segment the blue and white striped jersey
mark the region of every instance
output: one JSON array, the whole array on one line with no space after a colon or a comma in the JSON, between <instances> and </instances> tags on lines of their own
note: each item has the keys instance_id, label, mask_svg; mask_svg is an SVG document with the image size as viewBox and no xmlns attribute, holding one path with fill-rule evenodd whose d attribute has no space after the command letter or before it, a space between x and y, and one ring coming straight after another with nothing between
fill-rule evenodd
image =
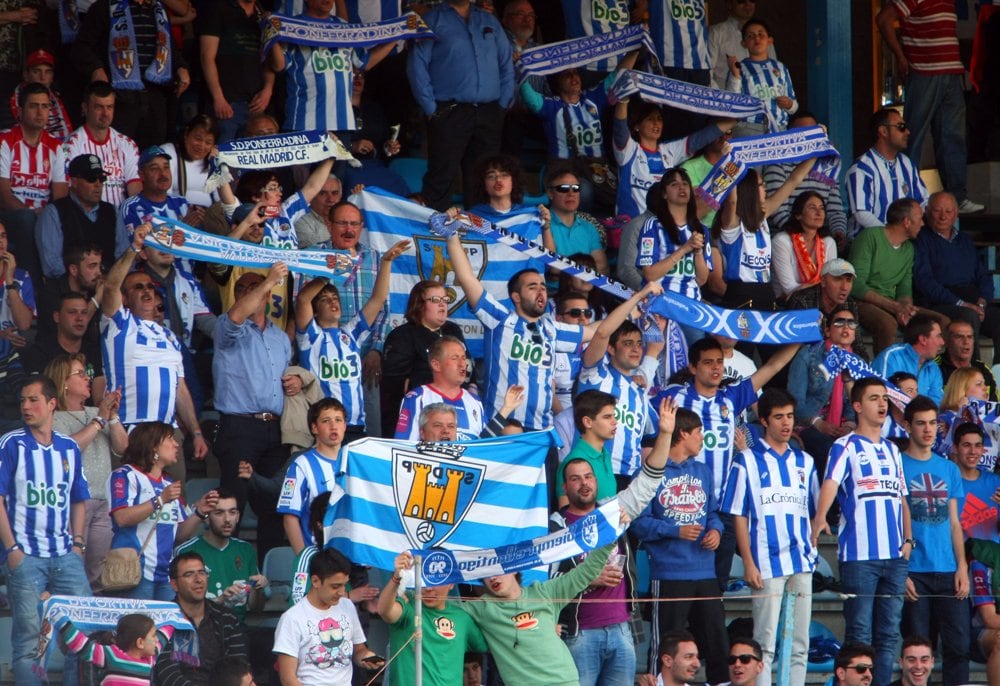
<instances>
[{"instance_id":1,"label":"blue and white striped jersey","mask_svg":"<svg viewBox=\"0 0 1000 686\"><path fill-rule=\"evenodd\" d=\"M524 98L529 109L536 110L531 105L541 99L540 108L535 113L542 119L549 155L562 159L568 159L574 156L567 132L567 118L574 138L578 154L591 157L604 157L603 142L604 142L601 118L608 105L607 90L613 77L609 77L596 86L582 93L578 102L568 103L558 97L546 97L542 99L536 92L534 99Z\"/></svg>"},{"instance_id":2,"label":"blue and white striped jersey","mask_svg":"<svg viewBox=\"0 0 1000 686\"><path fill-rule=\"evenodd\" d=\"M189 204L185 197L169 195L161 204L144 197L141 193L126 199L119 209L122 221L127 231L129 241L131 241L136 228L151 219L154 214L176 220L182 220L189 211Z\"/></svg>"},{"instance_id":3,"label":"blue and white striped jersey","mask_svg":"<svg viewBox=\"0 0 1000 686\"><path fill-rule=\"evenodd\" d=\"M154 582L166 582L168 578L167 570L174 551L177 528L189 516L182 498L163 504L160 510L154 512L134 526L122 527L112 518L113 537L112 548L131 547L138 551L155 526L156 530L143 550L139 552L143 578ZM107 494L110 512L148 502L163 492L173 481L167 476L155 479L133 465L125 465L111 472L107 486Z\"/></svg>"},{"instance_id":4,"label":"blue and white striped jersey","mask_svg":"<svg viewBox=\"0 0 1000 686\"><path fill-rule=\"evenodd\" d=\"M894 161L887 160L873 149L869 149L859 157L847 171L846 182L850 215L849 234L852 239L864 228L871 226L884 226L888 208L896 199L911 198L926 206L929 194L913 162L904 153L899 153Z\"/></svg>"},{"instance_id":5,"label":"blue and white striped jersey","mask_svg":"<svg viewBox=\"0 0 1000 686\"><path fill-rule=\"evenodd\" d=\"M562 0L562 4L567 38L576 38L603 34L626 28L630 20L629 3L624 0ZM588 64L586 68L595 71L613 71L619 62L616 56Z\"/></svg>"},{"instance_id":6,"label":"blue and white striped jersey","mask_svg":"<svg viewBox=\"0 0 1000 686\"><path fill-rule=\"evenodd\" d=\"M703 426L703 449L695 459L708 465L713 471L715 499L721 499L721 494L732 459L734 445L735 419L758 399L751 379L746 379L738 383L720 388L713 397L701 396L692 384L670 386L664 389L653 402L653 407L658 407L664 397L674 397L679 406L693 411L701 418Z\"/></svg>"},{"instance_id":7,"label":"blue and white striped jersey","mask_svg":"<svg viewBox=\"0 0 1000 686\"><path fill-rule=\"evenodd\" d=\"M455 409L457 421L457 440L474 440L479 438L484 428L483 405L478 396L472 390L462 389L457 397L445 396L431 384L426 384L409 391L402 401L394 437L398 439L419 440L419 419L421 411L427 404L444 403Z\"/></svg>"},{"instance_id":8,"label":"blue and white striped jersey","mask_svg":"<svg viewBox=\"0 0 1000 686\"><path fill-rule=\"evenodd\" d=\"M662 66L670 68L698 70L710 70L712 66L709 56L708 39L708 13L705 0L657 0L648 4L650 35Z\"/></svg>"},{"instance_id":9,"label":"blue and white striped jersey","mask_svg":"<svg viewBox=\"0 0 1000 686\"><path fill-rule=\"evenodd\" d=\"M790 114L797 110L796 96L790 75L785 65L774 58L758 61L747 58L740 62L740 77L735 77L730 73L727 83L728 90L756 97L764 102L779 131L786 130ZM778 106L775 98L786 96L796 103L790 110L785 110ZM769 121L765 113L759 113L748 121L768 125Z\"/></svg>"},{"instance_id":10,"label":"blue and white striped jersey","mask_svg":"<svg viewBox=\"0 0 1000 686\"><path fill-rule=\"evenodd\" d=\"M771 279L771 269L772 253L769 227L765 220L756 232L747 231L742 222L738 227L721 230L720 248L724 261L723 276L726 281L749 283L769 283Z\"/></svg>"},{"instance_id":11,"label":"blue and white striped jersey","mask_svg":"<svg viewBox=\"0 0 1000 686\"><path fill-rule=\"evenodd\" d=\"M489 417L495 415L503 404L504 395L509 387L516 384L525 387L526 400L512 415L528 430L543 430L552 427L552 407L554 354L558 352L578 353L583 339L582 327L553 321L548 314L535 322L528 321L484 291L473 312L484 325L486 391L483 397L484 409Z\"/></svg>"},{"instance_id":12,"label":"blue and white striped jersey","mask_svg":"<svg viewBox=\"0 0 1000 686\"><path fill-rule=\"evenodd\" d=\"M7 515L15 540L27 555L45 558L62 556L72 551L71 504L85 501L91 497L83 471L81 454L75 440L65 435L53 431L51 445L41 446L26 427L9 432L0 438L0 495L5 498Z\"/></svg>"},{"instance_id":13,"label":"blue and white striped jersey","mask_svg":"<svg viewBox=\"0 0 1000 686\"><path fill-rule=\"evenodd\" d=\"M351 100L354 68L363 68L365 62L355 50L344 48L337 49L282 43L281 48L285 57L285 69L287 84L284 129L295 131L321 130L340 131L353 130L357 128ZM343 22L334 16L329 18L330 23ZM320 21L314 18L304 17L313 21Z\"/></svg>"},{"instance_id":14,"label":"blue and white striped jersey","mask_svg":"<svg viewBox=\"0 0 1000 686\"><path fill-rule=\"evenodd\" d=\"M336 495L330 497L334 500L339 489L337 478L343 471L343 449L338 455L337 459L332 460L322 455L314 448L297 455L287 471L278 500L277 510L278 514L290 514L298 517L301 532L306 546L311 545L315 542L309 528L309 512L312 500L323 493L332 492Z\"/></svg>"},{"instance_id":15,"label":"blue and white striped jersey","mask_svg":"<svg viewBox=\"0 0 1000 686\"><path fill-rule=\"evenodd\" d=\"M619 138L616 134L616 142L614 146L614 156L619 168L619 182L617 192L617 213L636 218L646 210L646 196L649 188L663 176L667 169L674 167L690 157L687 138L662 143L654 150L648 150L640 146L638 142L629 135L623 147L619 147L617 142ZM625 125L623 121L615 120L615 126Z\"/></svg>"},{"instance_id":16,"label":"blue and white striped jersey","mask_svg":"<svg viewBox=\"0 0 1000 686\"><path fill-rule=\"evenodd\" d=\"M108 391L122 389L119 419L126 424L155 421L173 424L178 382L184 375L180 343L171 331L152 321L141 320L125 308L121 307L112 317L101 315L102 356Z\"/></svg>"},{"instance_id":17,"label":"blue and white striped jersey","mask_svg":"<svg viewBox=\"0 0 1000 686\"><path fill-rule=\"evenodd\" d=\"M639 247L635 266L640 269L651 266L666 259L691 238L692 233L687 224L677 227L680 240L679 246L673 243L658 219L654 216L646 220L641 229L639 239ZM678 293L697 301L702 299L700 288L696 278L694 253L688 253L669 270L660 281L665 290Z\"/></svg>"},{"instance_id":18,"label":"blue and white striped jersey","mask_svg":"<svg viewBox=\"0 0 1000 686\"><path fill-rule=\"evenodd\" d=\"M814 570L817 552L811 543L811 520L814 515L818 499L819 483L813 459L808 453L790 447L780 455L761 438L754 446L735 455L729 473L720 508L723 512L748 518L752 557L763 579L776 578Z\"/></svg>"},{"instance_id":19,"label":"blue and white striped jersey","mask_svg":"<svg viewBox=\"0 0 1000 686\"><path fill-rule=\"evenodd\" d=\"M297 234L294 227L295 223L303 216L311 210L309 204L302 192L296 192L282 202L280 216L267 219L264 224L264 234L260 245L265 247L287 249L298 249L298 244Z\"/></svg>"},{"instance_id":20,"label":"blue and white striped jersey","mask_svg":"<svg viewBox=\"0 0 1000 686\"><path fill-rule=\"evenodd\" d=\"M395 18L401 16L401 0L345 0L349 23L372 23Z\"/></svg>"},{"instance_id":21,"label":"blue and white striped jersey","mask_svg":"<svg viewBox=\"0 0 1000 686\"><path fill-rule=\"evenodd\" d=\"M641 441L644 436L655 434L657 428L654 423L657 415L650 405L646 392L634 382L631 377L614 368L606 357L593 367L582 367L579 377L578 392L595 389L614 395L618 400L615 409L617 430L614 438L604 444L611 457L613 470L616 475L634 476L642 466Z\"/></svg>"},{"instance_id":22,"label":"blue and white striped jersey","mask_svg":"<svg viewBox=\"0 0 1000 686\"><path fill-rule=\"evenodd\" d=\"M838 558L841 562L897 559L902 555L900 551L903 541L902 498L908 495L898 448L891 441L883 440L876 444L855 432L836 440L830 452L825 479L832 479L839 484L837 499L841 509L841 515L838 534Z\"/></svg>"},{"instance_id":23,"label":"blue and white striped jersey","mask_svg":"<svg viewBox=\"0 0 1000 686\"><path fill-rule=\"evenodd\" d=\"M353 426L364 425L365 421L362 381L361 377L362 365L361 347L370 335L371 330L363 315L358 315L345 328L321 328L315 320L311 320L305 331L296 330L296 339L300 354L300 364L317 376L325 396L339 399L345 405L347 424Z\"/></svg>"}]
</instances>

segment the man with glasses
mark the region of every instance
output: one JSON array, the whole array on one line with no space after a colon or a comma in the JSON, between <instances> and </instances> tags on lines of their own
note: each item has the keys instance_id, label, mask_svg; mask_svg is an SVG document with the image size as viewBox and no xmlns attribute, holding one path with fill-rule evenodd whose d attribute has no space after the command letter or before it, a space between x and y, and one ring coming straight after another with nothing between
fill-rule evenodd
<instances>
[{"instance_id":1,"label":"man with glasses","mask_svg":"<svg viewBox=\"0 0 1000 686\"><path fill-rule=\"evenodd\" d=\"M861 643L845 643L835 658L835 686L868 686L872 683L875 658L875 650L869 645Z\"/></svg>"},{"instance_id":2,"label":"man with glasses","mask_svg":"<svg viewBox=\"0 0 1000 686\"><path fill-rule=\"evenodd\" d=\"M329 249L331 240L330 214L333 207L342 201L343 196L342 189L342 183L338 177L331 173L319 191L309 203L310 211L295 221L295 229L298 239L298 245L300 249Z\"/></svg>"},{"instance_id":3,"label":"man with glasses","mask_svg":"<svg viewBox=\"0 0 1000 686\"><path fill-rule=\"evenodd\" d=\"M913 161L904 153L909 139L909 127L897 110L885 108L874 113L870 120L871 148L860 156L848 170L846 180L850 218L848 229L849 237L853 239L864 228L885 226L887 222L887 213L892 203L903 198L911 198L924 207L928 200L928 192Z\"/></svg>"},{"instance_id":4,"label":"man with glasses","mask_svg":"<svg viewBox=\"0 0 1000 686\"><path fill-rule=\"evenodd\" d=\"M209 573L202 557L197 552L181 552L172 559L169 568L170 584L177 594L176 601L185 616L196 629L197 637L192 637L177 633L158 655L153 671L153 681L164 686L208 686L213 668L223 658L241 658L245 660L249 658L245 635L235 614L221 604L206 601Z\"/></svg>"},{"instance_id":5,"label":"man with glasses","mask_svg":"<svg viewBox=\"0 0 1000 686\"><path fill-rule=\"evenodd\" d=\"M477 394L471 390L463 388L467 372L466 348L461 340L447 335L439 338L430 346L428 357L433 376L432 382L410 390L403 399L395 432L395 438L413 440L420 438L420 428L418 422L422 409L433 404L442 403L455 409L459 440L474 440L480 436L484 428L483 405Z\"/></svg>"},{"instance_id":6,"label":"man with glasses","mask_svg":"<svg viewBox=\"0 0 1000 686\"><path fill-rule=\"evenodd\" d=\"M553 410L558 413L572 408L574 388L580 373L582 353L578 352L556 352L554 366L555 402L559 407ZM586 326L594 320L595 312L584 293L574 291L564 293L557 303L555 320L564 324Z\"/></svg>"},{"instance_id":7,"label":"man with glasses","mask_svg":"<svg viewBox=\"0 0 1000 686\"><path fill-rule=\"evenodd\" d=\"M579 212L581 184L579 178L571 172L564 168L554 170L545 178L545 185L550 202L551 220L548 225L543 224L543 241L546 247L561 255L567 256L579 253L588 254L594 258L597 271L605 275L609 272L608 260L595 219L588 214Z\"/></svg>"},{"instance_id":8,"label":"man with glasses","mask_svg":"<svg viewBox=\"0 0 1000 686\"><path fill-rule=\"evenodd\" d=\"M766 670L762 655L762 648L757 641L747 638L736 638L731 642L730 653L728 658L730 682L720 686L753 686L758 683L758 679L765 671L769 671L769 664ZM805 683L804 679L799 681L791 680L790 683ZM770 675L768 674L768 683L770 683Z\"/></svg>"}]
</instances>

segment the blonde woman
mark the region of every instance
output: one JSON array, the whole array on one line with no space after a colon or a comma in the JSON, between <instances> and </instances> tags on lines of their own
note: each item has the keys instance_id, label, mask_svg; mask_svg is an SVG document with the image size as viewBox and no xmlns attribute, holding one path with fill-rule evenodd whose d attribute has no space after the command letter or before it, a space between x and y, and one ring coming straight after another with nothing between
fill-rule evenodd
<instances>
[{"instance_id":1,"label":"blonde woman","mask_svg":"<svg viewBox=\"0 0 1000 686\"><path fill-rule=\"evenodd\" d=\"M953 448L953 433L955 428L962 423L971 422L981 427L984 432L984 453L980 460L980 468L992 472L1000 454L1000 419L997 415L997 404L988 401L988 389L983 374L973 367L957 368L951 375L945 387L938 424L939 439L935 447L936 451L943 455L949 455Z\"/></svg>"},{"instance_id":2,"label":"blonde woman","mask_svg":"<svg viewBox=\"0 0 1000 686\"><path fill-rule=\"evenodd\" d=\"M85 569L92 588L98 591L101 564L111 545L112 531L105 485L119 456L124 453L128 440L126 432L118 419L117 412L121 396L118 390L106 393L98 407L84 405L91 396L91 378L85 355L79 354L57 356L46 366L45 374L54 381L57 391L57 410L54 417L54 429L73 438L81 448L84 474L90 487L91 499L86 502L86 538Z\"/></svg>"}]
</instances>

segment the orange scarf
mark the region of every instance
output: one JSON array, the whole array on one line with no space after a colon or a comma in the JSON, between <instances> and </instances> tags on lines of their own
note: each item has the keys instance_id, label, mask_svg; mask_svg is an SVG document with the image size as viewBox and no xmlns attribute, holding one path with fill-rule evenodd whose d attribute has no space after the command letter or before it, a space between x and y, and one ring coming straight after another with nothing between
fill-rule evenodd
<instances>
[{"instance_id":1,"label":"orange scarf","mask_svg":"<svg viewBox=\"0 0 1000 686\"><path fill-rule=\"evenodd\" d=\"M818 234L815 239L815 249L816 257L815 261L806 246L803 234L799 232L789 234L796 259L800 281L803 287L819 284L821 267L825 262L825 243Z\"/></svg>"}]
</instances>

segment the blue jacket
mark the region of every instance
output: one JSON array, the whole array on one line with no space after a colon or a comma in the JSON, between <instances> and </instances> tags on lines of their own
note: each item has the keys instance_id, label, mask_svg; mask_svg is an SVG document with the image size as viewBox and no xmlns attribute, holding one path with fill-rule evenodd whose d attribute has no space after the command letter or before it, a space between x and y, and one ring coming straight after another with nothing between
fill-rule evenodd
<instances>
[{"instance_id":1,"label":"blue jacket","mask_svg":"<svg viewBox=\"0 0 1000 686\"><path fill-rule=\"evenodd\" d=\"M920 366L919 356L910 344L901 343L890 346L882 351L875 359L872 364L873 369L884 379L888 379L892 374L901 371L909 372L918 378L918 392L932 399L939 406L943 398L944 383L940 368L933 359L926 361Z\"/></svg>"},{"instance_id":2,"label":"blue jacket","mask_svg":"<svg viewBox=\"0 0 1000 686\"><path fill-rule=\"evenodd\" d=\"M921 303L928 306L957 305L959 300L969 300L969 295L961 295L950 289L959 288L963 291L973 291L987 301L992 300L994 293L992 279L979 257L977 250L970 237L956 228L950 240L946 239L930 228L925 227L916 237L913 273L914 287Z\"/></svg>"},{"instance_id":3,"label":"blue jacket","mask_svg":"<svg viewBox=\"0 0 1000 686\"><path fill-rule=\"evenodd\" d=\"M795 413L797 425L809 425L813 418L820 415L821 410L829 403L835 379L833 376L822 374L821 365L827 353L824 340L800 348L790 363L787 389L797 401ZM844 406L844 418L853 419L854 415L850 401L845 397Z\"/></svg>"},{"instance_id":4,"label":"blue jacket","mask_svg":"<svg viewBox=\"0 0 1000 686\"><path fill-rule=\"evenodd\" d=\"M724 525L719 517L711 468L690 458L681 464L668 460L662 481L655 496L640 516L632 522L632 530L641 541L649 556L651 577L660 580L681 580L690 581L716 578L715 567L715 552L702 547L704 536L711 528L721 533ZM679 539L680 526L699 524L706 528L695 542Z\"/></svg>"},{"instance_id":5,"label":"blue jacket","mask_svg":"<svg viewBox=\"0 0 1000 686\"><path fill-rule=\"evenodd\" d=\"M427 116L434 114L439 101L482 104L498 101L500 106L506 109L513 103L515 84L511 43L501 23L491 14L473 5L467 22L448 3L442 3L426 13L423 19L436 35L434 39L415 41L410 45L407 72L414 96Z\"/></svg>"}]
</instances>

